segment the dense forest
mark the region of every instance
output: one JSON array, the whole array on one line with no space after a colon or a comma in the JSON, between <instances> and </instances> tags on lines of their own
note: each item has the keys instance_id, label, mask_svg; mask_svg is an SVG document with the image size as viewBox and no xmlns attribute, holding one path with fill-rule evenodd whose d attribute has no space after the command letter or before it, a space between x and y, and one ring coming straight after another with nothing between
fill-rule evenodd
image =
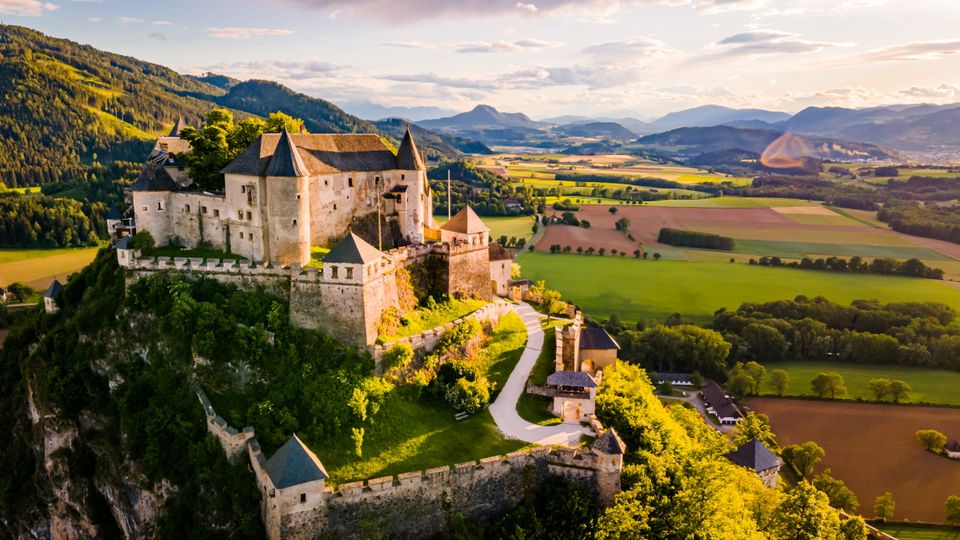
<instances>
[{"instance_id":1,"label":"dense forest","mask_svg":"<svg viewBox=\"0 0 960 540\"><path fill-rule=\"evenodd\" d=\"M51 248L94 246L107 236L105 217L108 207L103 203L82 202L70 199L42 196L20 195L14 192L0 192L0 247Z\"/></svg>"},{"instance_id":2,"label":"dense forest","mask_svg":"<svg viewBox=\"0 0 960 540\"><path fill-rule=\"evenodd\" d=\"M513 188L506 180L495 174L465 161L456 161L439 165L429 169L428 174L433 197L435 215L439 216L447 214L447 176L449 171L451 179L451 197L452 213L455 213L468 204L481 216L532 215L540 202L530 196L521 188ZM507 207L507 199L513 199L519 206L515 204Z\"/></svg>"},{"instance_id":3,"label":"dense forest","mask_svg":"<svg viewBox=\"0 0 960 540\"><path fill-rule=\"evenodd\" d=\"M922 205L908 202L896 202L884 206L878 211L877 218L881 221L887 222L894 230L908 234L939 239L960 244L960 212L956 207L931 204Z\"/></svg>"},{"instance_id":4,"label":"dense forest","mask_svg":"<svg viewBox=\"0 0 960 540\"><path fill-rule=\"evenodd\" d=\"M710 233L670 228L660 228L657 242L674 246L692 247L710 249L730 251L734 249L734 239Z\"/></svg>"},{"instance_id":5,"label":"dense forest","mask_svg":"<svg viewBox=\"0 0 960 540\"><path fill-rule=\"evenodd\" d=\"M927 265L921 260L914 258L903 261L887 258L876 258L871 261L858 256L847 258L834 256L823 258L802 257L799 261L786 261L776 256L770 257L764 256L757 259L750 258L749 264L763 266L786 267L812 270L889 275L897 275L942 280L944 276L944 271Z\"/></svg>"}]
</instances>

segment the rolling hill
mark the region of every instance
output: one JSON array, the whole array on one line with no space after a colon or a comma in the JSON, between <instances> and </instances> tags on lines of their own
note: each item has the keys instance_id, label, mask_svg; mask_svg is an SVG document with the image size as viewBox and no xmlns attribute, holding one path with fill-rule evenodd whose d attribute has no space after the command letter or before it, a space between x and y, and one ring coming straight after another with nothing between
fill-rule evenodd
<instances>
[{"instance_id":1,"label":"rolling hill","mask_svg":"<svg viewBox=\"0 0 960 540\"><path fill-rule=\"evenodd\" d=\"M572 124L556 127L554 131L570 136L577 137L595 137L622 140L633 139L638 135L618 123L614 122L589 122L581 124Z\"/></svg>"},{"instance_id":2,"label":"rolling hill","mask_svg":"<svg viewBox=\"0 0 960 540\"><path fill-rule=\"evenodd\" d=\"M547 128L549 124L532 120L526 115L522 113L504 113L488 105L477 105L473 110L455 115L450 117L418 121L418 125L427 129L460 132L458 131L493 129L530 130L536 131Z\"/></svg>"},{"instance_id":3,"label":"rolling hill","mask_svg":"<svg viewBox=\"0 0 960 540\"><path fill-rule=\"evenodd\" d=\"M790 115L786 113L759 109L737 109L714 105L702 106L670 113L652 122L654 127L661 130L668 130L685 127L707 127L737 122L758 121L770 124L790 120Z\"/></svg>"}]
</instances>

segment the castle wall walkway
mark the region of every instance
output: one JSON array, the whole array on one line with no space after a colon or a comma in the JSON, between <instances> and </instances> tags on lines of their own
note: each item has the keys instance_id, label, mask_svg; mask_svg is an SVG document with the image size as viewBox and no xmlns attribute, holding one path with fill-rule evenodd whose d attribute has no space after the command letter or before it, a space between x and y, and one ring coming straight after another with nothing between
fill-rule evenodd
<instances>
[{"instance_id":1,"label":"castle wall walkway","mask_svg":"<svg viewBox=\"0 0 960 540\"><path fill-rule=\"evenodd\" d=\"M543 347L544 335L540 321L544 316L537 312L528 304L520 302L511 308L524 322L527 332L527 343L521 357L497 398L488 408L501 432L507 437L541 445L553 445L576 446L579 442L581 435L595 436L592 429L576 424L563 424L548 426L542 426L531 423L521 418L516 409L518 401L525 390L526 383Z\"/></svg>"}]
</instances>

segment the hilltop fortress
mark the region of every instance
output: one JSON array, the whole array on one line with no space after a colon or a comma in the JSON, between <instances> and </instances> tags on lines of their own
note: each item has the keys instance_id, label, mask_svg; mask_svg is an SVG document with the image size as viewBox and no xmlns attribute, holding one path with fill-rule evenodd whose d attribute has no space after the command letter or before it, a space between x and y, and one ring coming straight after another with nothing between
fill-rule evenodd
<instances>
[{"instance_id":1,"label":"hilltop fortress","mask_svg":"<svg viewBox=\"0 0 960 540\"><path fill-rule=\"evenodd\" d=\"M129 249L129 240L118 243L119 263L132 271L134 280L155 271L182 270L247 287L262 286L289 301L291 322L306 328L322 328L344 342L362 346L374 344L383 312L400 306L396 271L427 263L433 292L491 300L496 292L505 293L510 275L510 256L489 240L489 229L468 206L441 227L437 227L424 161L408 129L395 156L376 134L263 134L222 170L226 181L223 194L195 190L178 154L191 150L189 142L180 138L181 121L168 136L159 138L143 172L131 188L134 219L123 231L149 231L158 245L216 249L237 256L218 259L188 258L145 258ZM379 228L383 222L396 248L383 252L351 231L352 225L373 216ZM319 261L313 259L313 250L333 246Z\"/></svg>"}]
</instances>

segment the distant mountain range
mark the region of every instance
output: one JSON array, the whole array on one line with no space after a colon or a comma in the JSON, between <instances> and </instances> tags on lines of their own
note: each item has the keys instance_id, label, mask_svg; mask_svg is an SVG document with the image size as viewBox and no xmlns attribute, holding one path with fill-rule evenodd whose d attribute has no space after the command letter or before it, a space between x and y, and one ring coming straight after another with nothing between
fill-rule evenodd
<instances>
[{"instance_id":1,"label":"distant mountain range","mask_svg":"<svg viewBox=\"0 0 960 540\"><path fill-rule=\"evenodd\" d=\"M550 127L548 123L531 120L527 115L520 113L509 113L501 112L488 105L478 105L473 110L448 117L421 121L417 124L425 128L452 131L478 131L488 129L505 129L532 130L536 131Z\"/></svg>"},{"instance_id":2,"label":"distant mountain range","mask_svg":"<svg viewBox=\"0 0 960 540\"><path fill-rule=\"evenodd\" d=\"M352 100L339 103L340 107L349 113L371 121L375 121L393 118L399 118L413 122L434 118L449 116L456 114L455 110L429 106L404 107L400 106L387 106L375 103L368 100Z\"/></svg>"},{"instance_id":3,"label":"distant mountain range","mask_svg":"<svg viewBox=\"0 0 960 540\"><path fill-rule=\"evenodd\" d=\"M653 122L654 126L662 131L684 127L706 127L740 122L757 121L764 122L769 124L788 120L790 116L788 113L755 109L736 109L713 105L706 105L690 109L670 113Z\"/></svg>"}]
</instances>

